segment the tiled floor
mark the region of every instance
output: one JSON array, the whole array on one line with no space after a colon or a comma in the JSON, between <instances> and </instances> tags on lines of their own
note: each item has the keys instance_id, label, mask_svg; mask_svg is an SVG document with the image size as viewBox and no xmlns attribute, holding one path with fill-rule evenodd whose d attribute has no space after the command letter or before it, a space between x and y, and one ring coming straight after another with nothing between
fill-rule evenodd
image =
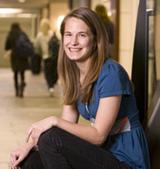
<instances>
[{"instance_id":1,"label":"tiled floor","mask_svg":"<svg viewBox=\"0 0 160 169\"><path fill-rule=\"evenodd\" d=\"M10 69L0 69L0 169L9 169L8 164L9 160L10 152L23 142L25 138L25 133L27 129L32 123L36 121L52 114L56 114L60 113L61 106L61 102L59 96L59 91L60 91L58 86L56 86L56 91L54 96L52 97L49 96L43 74L37 75L32 75L31 71L26 72L26 80L27 84L26 89L24 95L26 96L23 98L18 98L14 96L14 88L13 84L12 73Z\"/></svg>"}]
</instances>

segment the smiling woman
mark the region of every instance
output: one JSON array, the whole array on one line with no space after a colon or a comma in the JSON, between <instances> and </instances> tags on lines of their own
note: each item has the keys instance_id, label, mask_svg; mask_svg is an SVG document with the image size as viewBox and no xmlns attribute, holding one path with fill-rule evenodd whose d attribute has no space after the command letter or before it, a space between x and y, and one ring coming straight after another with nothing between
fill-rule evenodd
<instances>
[{"instance_id":1,"label":"smiling woman","mask_svg":"<svg viewBox=\"0 0 160 169\"><path fill-rule=\"evenodd\" d=\"M150 169L150 165L147 144L144 132L139 121L137 108L131 81L129 79L128 75L123 67L115 61L108 57L108 38L104 25L95 12L88 8L81 7L70 12L64 19L61 25L61 44L59 52L58 65L58 74L63 90L63 108L61 116L51 116L35 123L31 126L27 133L27 142L16 150L11 155L11 165L13 169L20 165L22 169L41 169L45 168L50 169L98 169ZM79 119L80 115L90 123L80 124Z\"/></svg>"}]
</instances>

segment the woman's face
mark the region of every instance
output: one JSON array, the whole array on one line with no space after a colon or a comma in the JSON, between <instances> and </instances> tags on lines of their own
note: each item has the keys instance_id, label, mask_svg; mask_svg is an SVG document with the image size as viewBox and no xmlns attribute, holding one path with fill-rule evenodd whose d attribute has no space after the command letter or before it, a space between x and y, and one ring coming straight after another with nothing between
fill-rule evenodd
<instances>
[{"instance_id":1,"label":"woman's face","mask_svg":"<svg viewBox=\"0 0 160 169\"><path fill-rule=\"evenodd\" d=\"M76 17L71 17L66 20L65 26L63 39L63 43L64 49L69 59L78 62L83 62L87 60L90 56L92 50L93 42L93 35L89 28L85 23L85 22L80 19L74 18Z\"/></svg>"}]
</instances>

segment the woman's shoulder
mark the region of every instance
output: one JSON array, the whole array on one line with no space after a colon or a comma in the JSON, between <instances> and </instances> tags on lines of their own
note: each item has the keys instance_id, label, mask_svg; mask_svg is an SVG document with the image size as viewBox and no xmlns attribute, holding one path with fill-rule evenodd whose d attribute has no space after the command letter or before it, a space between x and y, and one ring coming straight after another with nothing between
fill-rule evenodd
<instances>
[{"instance_id":1,"label":"woman's shoulder","mask_svg":"<svg viewBox=\"0 0 160 169\"><path fill-rule=\"evenodd\" d=\"M118 74L116 73L125 74L127 75L127 73L123 66L121 64L114 60L110 58L106 60L103 65L101 73L107 75L113 74L115 73Z\"/></svg>"},{"instance_id":2,"label":"woman's shoulder","mask_svg":"<svg viewBox=\"0 0 160 169\"><path fill-rule=\"evenodd\" d=\"M106 60L103 65L101 72L99 76L99 81L101 81L105 79L107 79L104 81L110 81L110 83L114 81L116 81L114 82L118 81L123 83L131 81L130 80L130 79L127 72L123 66L121 64L114 60L110 58Z\"/></svg>"},{"instance_id":3,"label":"woman's shoulder","mask_svg":"<svg viewBox=\"0 0 160 169\"><path fill-rule=\"evenodd\" d=\"M107 59L104 63L101 72L97 81L97 85L99 89L101 96L117 95L122 94L131 94L132 90L132 87L131 82L127 73L125 70L119 63L112 59Z\"/></svg>"}]
</instances>

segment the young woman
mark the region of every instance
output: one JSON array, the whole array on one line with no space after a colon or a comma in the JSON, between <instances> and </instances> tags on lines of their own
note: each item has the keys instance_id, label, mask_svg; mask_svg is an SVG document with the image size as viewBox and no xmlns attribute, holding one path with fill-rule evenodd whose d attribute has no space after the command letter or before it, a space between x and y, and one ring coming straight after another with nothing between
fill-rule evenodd
<instances>
[{"instance_id":1,"label":"young woman","mask_svg":"<svg viewBox=\"0 0 160 169\"><path fill-rule=\"evenodd\" d=\"M138 113L131 83L125 70L116 62L106 56L108 44L108 40L104 26L97 15L90 9L81 7L73 11L64 18L61 27L62 42L60 48L58 65L59 77L63 86L64 102L63 111L61 117L51 116L32 125L28 132L27 141L23 146L11 153L11 165L13 169L19 166L24 169L112 169L150 169L149 162L148 149L144 133L138 118ZM81 114L86 120L90 121L90 125L86 125L78 123L78 119Z\"/></svg>"}]
</instances>

